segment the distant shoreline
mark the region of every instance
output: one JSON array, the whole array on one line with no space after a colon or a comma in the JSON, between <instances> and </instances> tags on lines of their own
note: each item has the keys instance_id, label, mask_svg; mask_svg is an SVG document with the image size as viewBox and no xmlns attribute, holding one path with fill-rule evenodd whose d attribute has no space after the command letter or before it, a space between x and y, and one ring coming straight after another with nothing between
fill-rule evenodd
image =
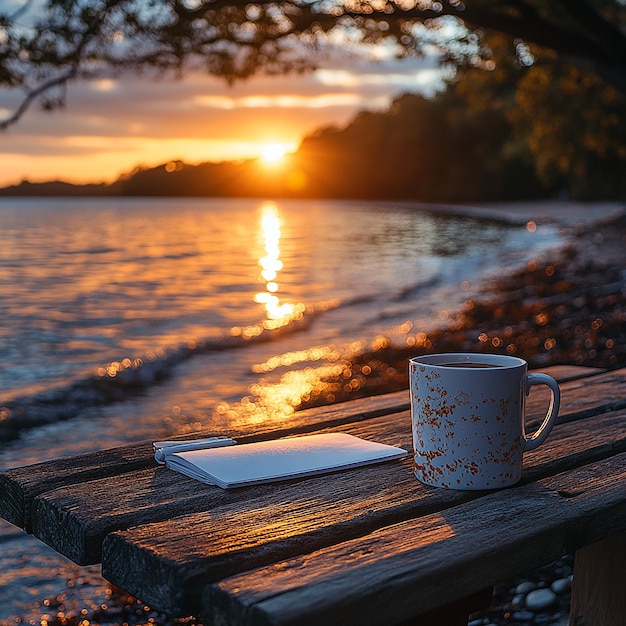
<instances>
[{"instance_id":1,"label":"distant shoreline","mask_svg":"<svg viewBox=\"0 0 626 626\"><path fill-rule=\"evenodd\" d=\"M626 202L616 201L596 201L582 202L576 201L544 199L540 200L526 200L502 202L475 202L466 204L448 203L426 203L415 201L406 201L431 213L454 214L483 219L492 219L503 220L512 224L524 225L531 221L537 224L548 223L574 230L615 222L626 215ZM394 205L403 204L396 201L389 201Z\"/></svg>"},{"instance_id":2,"label":"distant shoreline","mask_svg":"<svg viewBox=\"0 0 626 626\"><path fill-rule=\"evenodd\" d=\"M368 200L395 207L408 205L429 213L465 216L480 219L503 221L511 224L524 225L533 222L537 224L554 224L562 228L577 230L613 222L626 215L626 201L579 201L544 199L490 202L445 203L429 202L412 199L390 199L374 198ZM248 198L248 196L189 196L185 195L155 196L116 195L104 192L87 194L87 190L109 188L106 184L90 184L81 186L56 181L51 183L21 183L21 185L37 186L41 193L7 193L20 186L0 187L0 200L7 199L106 199L143 200L173 198L178 199L226 198L234 200ZM305 197L271 197L276 201L294 201L333 200L329 198ZM66 190L70 193L44 193L44 189L48 189L51 184L58 190ZM364 200L360 198L337 198L336 201L357 202ZM267 199L264 195L258 199Z\"/></svg>"}]
</instances>

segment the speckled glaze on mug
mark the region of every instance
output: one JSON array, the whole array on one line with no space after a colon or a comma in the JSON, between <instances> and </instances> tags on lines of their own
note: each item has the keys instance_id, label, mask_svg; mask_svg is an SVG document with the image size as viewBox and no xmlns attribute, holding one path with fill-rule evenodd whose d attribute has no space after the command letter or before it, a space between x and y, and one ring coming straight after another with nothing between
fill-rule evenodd
<instances>
[{"instance_id":1,"label":"speckled glaze on mug","mask_svg":"<svg viewBox=\"0 0 626 626\"><path fill-rule=\"evenodd\" d=\"M543 443L549 434L558 415L560 396L558 383L547 374L527 373L527 363L520 358L508 356L465 353L420 356L410 359L409 364L415 475L419 481L432 486L464 490L496 489L514 484L521 479L523 453L536 448ZM524 427L525 399L532 385L545 384L551 389L550 405L542 424L534 434L526 435Z\"/></svg>"}]
</instances>

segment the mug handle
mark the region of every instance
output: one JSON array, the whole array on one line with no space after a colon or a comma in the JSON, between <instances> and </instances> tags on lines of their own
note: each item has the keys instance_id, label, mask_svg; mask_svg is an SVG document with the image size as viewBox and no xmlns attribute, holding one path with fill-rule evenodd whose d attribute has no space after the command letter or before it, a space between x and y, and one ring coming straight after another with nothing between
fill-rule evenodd
<instances>
[{"instance_id":1,"label":"mug handle","mask_svg":"<svg viewBox=\"0 0 626 626\"><path fill-rule=\"evenodd\" d=\"M540 384L544 384L550 388L551 392L551 399L548 411L541 425L532 435L528 436L524 435L524 443L523 441L524 452L536 449L546 440L557 418L560 405L560 392L558 384L555 379L546 374L538 373L531 373L526 375L526 396L530 393L531 386Z\"/></svg>"}]
</instances>

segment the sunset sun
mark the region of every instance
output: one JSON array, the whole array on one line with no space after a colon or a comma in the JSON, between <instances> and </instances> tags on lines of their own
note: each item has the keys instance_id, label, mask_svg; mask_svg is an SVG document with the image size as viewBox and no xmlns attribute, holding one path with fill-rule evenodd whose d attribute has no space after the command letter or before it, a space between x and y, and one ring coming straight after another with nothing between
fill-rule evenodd
<instances>
[{"instance_id":1,"label":"sunset sun","mask_svg":"<svg viewBox=\"0 0 626 626\"><path fill-rule=\"evenodd\" d=\"M261 152L261 159L267 164L276 164L283 160L289 148L284 144L274 142L272 143L268 143L263 146Z\"/></svg>"}]
</instances>

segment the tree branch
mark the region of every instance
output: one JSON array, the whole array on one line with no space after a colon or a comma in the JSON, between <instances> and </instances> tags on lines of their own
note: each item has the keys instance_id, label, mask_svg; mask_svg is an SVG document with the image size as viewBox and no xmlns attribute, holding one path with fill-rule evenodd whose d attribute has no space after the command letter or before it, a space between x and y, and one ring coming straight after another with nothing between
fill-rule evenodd
<instances>
[{"instance_id":1,"label":"tree branch","mask_svg":"<svg viewBox=\"0 0 626 626\"><path fill-rule=\"evenodd\" d=\"M623 32L612 22L606 19L584 0L556 0L569 15L574 20L578 23L581 32L587 37L592 37L597 46L605 50L607 57L619 57L626 58L626 38Z\"/></svg>"},{"instance_id":2,"label":"tree branch","mask_svg":"<svg viewBox=\"0 0 626 626\"><path fill-rule=\"evenodd\" d=\"M46 92L55 87L63 85L76 77L76 69L73 68L64 74L49 80L41 84L36 88L28 92L24 99L15 111L11 115L0 122L0 131L4 131L10 126L18 121L28 109L36 99Z\"/></svg>"},{"instance_id":3,"label":"tree branch","mask_svg":"<svg viewBox=\"0 0 626 626\"><path fill-rule=\"evenodd\" d=\"M365 44L394 39L405 52L420 52L425 39L412 27L445 16L458 18L470 29L497 32L549 50L579 66L589 68L626 95L626 39L618 19L611 19L611 12L626 21L626 10L620 0L607 0L604 6L609 13L601 14L589 0L466 0L462 3L449 0L427 5L417 2L410 9L403 0L390 0L373 6L369 0L343 0L346 4L316 0L204 0L190 4L182 0L154 0L150 4L137 0L107 0L97 9L77 0L49 0L48 11L26 36L20 27L5 24L9 44L2 47L0 60L4 85L15 88L38 77L40 84L28 92L15 113L0 123L0 131L18 121L33 102L47 91L86 74L84 68L95 67L109 72L122 70L137 71L150 67L165 72L169 70L183 72L191 63L202 59L208 71L228 79L245 78L263 69L282 72L312 66L310 48L305 46L299 57L291 43L301 36L308 44L337 27L359 31ZM454 43L464 43L463 35L449 42L450 58L460 62L475 50L454 51ZM13 13L11 21L37 5L33 0L25 0L21 8ZM115 38L120 31L126 39L119 46ZM387 28L378 28L383 21Z\"/></svg>"}]
</instances>

